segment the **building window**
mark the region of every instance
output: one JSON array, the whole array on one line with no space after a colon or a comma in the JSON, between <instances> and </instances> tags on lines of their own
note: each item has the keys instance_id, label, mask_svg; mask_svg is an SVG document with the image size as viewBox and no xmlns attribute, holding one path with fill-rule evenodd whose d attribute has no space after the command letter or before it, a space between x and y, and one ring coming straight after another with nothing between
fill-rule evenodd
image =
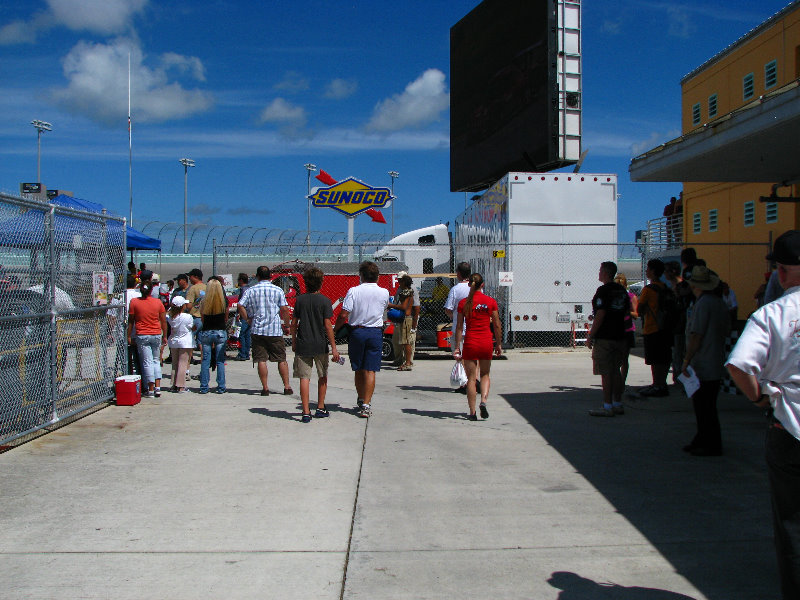
<instances>
[{"instance_id":1,"label":"building window","mask_svg":"<svg viewBox=\"0 0 800 600\"><path fill-rule=\"evenodd\" d=\"M708 110L709 120L717 115L717 94L714 94L709 97L708 102Z\"/></svg>"},{"instance_id":2,"label":"building window","mask_svg":"<svg viewBox=\"0 0 800 600\"><path fill-rule=\"evenodd\" d=\"M717 209L710 209L708 217L708 228L709 232L714 232L718 230L718 213Z\"/></svg>"},{"instance_id":3,"label":"building window","mask_svg":"<svg viewBox=\"0 0 800 600\"><path fill-rule=\"evenodd\" d=\"M778 202L771 202L766 204L766 223L777 223L778 219Z\"/></svg>"},{"instance_id":4,"label":"building window","mask_svg":"<svg viewBox=\"0 0 800 600\"><path fill-rule=\"evenodd\" d=\"M700 103L695 103L692 108L692 125L699 125L701 122L701 107Z\"/></svg>"},{"instance_id":5,"label":"building window","mask_svg":"<svg viewBox=\"0 0 800 600\"><path fill-rule=\"evenodd\" d=\"M743 99L746 100L754 96L754 77L753 73L750 73L743 78Z\"/></svg>"},{"instance_id":6,"label":"building window","mask_svg":"<svg viewBox=\"0 0 800 600\"><path fill-rule=\"evenodd\" d=\"M702 220L701 213L698 212L693 214L693 234L700 234L702 229Z\"/></svg>"},{"instance_id":7,"label":"building window","mask_svg":"<svg viewBox=\"0 0 800 600\"><path fill-rule=\"evenodd\" d=\"M749 201L744 203L744 226L751 226L755 224L755 205L754 201Z\"/></svg>"},{"instance_id":8,"label":"building window","mask_svg":"<svg viewBox=\"0 0 800 600\"><path fill-rule=\"evenodd\" d=\"M769 89L777 84L777 61L773 60L765 65L765 89Z\"/></svg>"}]
</instances>

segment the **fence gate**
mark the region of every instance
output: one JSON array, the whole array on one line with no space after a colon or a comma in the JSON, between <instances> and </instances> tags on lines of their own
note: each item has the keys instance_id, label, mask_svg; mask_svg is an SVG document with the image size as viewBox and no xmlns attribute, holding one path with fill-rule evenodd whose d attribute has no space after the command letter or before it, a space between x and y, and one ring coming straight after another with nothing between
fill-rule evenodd
<instances>
[{"instance_id":1,"label":"fence gate","mask_svg":"<svg viewBox=\"0 0 800 600\"><path fill-rule=\"evenodd\" d=\"M0 194L0 382L0 445L77 414L112 398L114 379L125 371L125 304L114 302L112 294L124 292L125 219Z\"/></svg>"}]
</instances>

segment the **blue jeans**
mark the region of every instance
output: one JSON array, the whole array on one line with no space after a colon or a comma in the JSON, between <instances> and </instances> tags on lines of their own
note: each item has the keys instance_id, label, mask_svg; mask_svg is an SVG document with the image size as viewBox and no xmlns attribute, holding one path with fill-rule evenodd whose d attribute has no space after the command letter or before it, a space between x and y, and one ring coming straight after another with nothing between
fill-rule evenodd
<instances>
[{"instance_id":1,"label":"blue jeans","mask_svg":"<svg viewBox=\"0 0 800 600\"><path fill-rule=\"evenodd\" d=\"M241 328L239 336L240 346L238 357L241 358L246 359L250 357L251 345L251 325L245 320L241 320L240 323Z\"/></svg>"},{"instance_id":2,"label":"blue jeans","mask_svg":"<svg viewBox=\"0 0 800 600\"><path fill-rule=\"evenodd\" d=\"M203 330L197 335L202 347L202 358L200 378L200 392L207 392L209 388L209 372L212 350L215 354L217 366L216 365L217 374L216 378L219 391L226 391L225 372L226 349L227 343L227 332L223 330Z\"/></svg>"},{"instance_id":3,"label":"blue jeans","mask_svg":"<svg viewBox=\"0 0 800 600\"><path fill-rule=\"evenodd\" d=\"M193 322L194 328L192 333L193 337L193 347L196 348L199 340L199 333L202 331L203 327L202 319L199 317L193 317Z\"/></svg>"},{"instance_id":4,"label":"blue jeans","mask_svg":"<svg viewBox=\"0 0 800 600\"><path fill-rule=\"evenodd\" d=\"M149 383L154 382L161 379L162 373L160 359L160 350L162 335L137 335L135 340L141 362L143 391L148 389Z\"/></svg>"}]
</instances>

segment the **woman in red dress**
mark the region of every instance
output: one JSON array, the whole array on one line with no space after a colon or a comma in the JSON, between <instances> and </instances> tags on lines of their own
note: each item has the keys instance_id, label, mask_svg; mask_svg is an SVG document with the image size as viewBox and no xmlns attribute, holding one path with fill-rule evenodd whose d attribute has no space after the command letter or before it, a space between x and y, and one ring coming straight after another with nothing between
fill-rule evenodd
<instances>
[{"instance_id":1,"label":"woman in red dress","mask_svg":"<svg viewBox=\"0 0 800 600\"><path fill-rule=\"evenodd\" d=\"M469 411L468 420L478 421L476 411L476 381L478 370L482 381L480 385L481 393L480 411L482 419L487 419L489 415L486 405L490 384L490 371L493 354L499 357L502 353L501 343L502 335L497 302L482 292L484 282L481 274L475 273L469 278L470 290L469 295L459 302L453 354L455 360L462 361L468 378L467 389ZM464 322L466 326L462 347L462 334Z\"/></svg>"}]
</instances>

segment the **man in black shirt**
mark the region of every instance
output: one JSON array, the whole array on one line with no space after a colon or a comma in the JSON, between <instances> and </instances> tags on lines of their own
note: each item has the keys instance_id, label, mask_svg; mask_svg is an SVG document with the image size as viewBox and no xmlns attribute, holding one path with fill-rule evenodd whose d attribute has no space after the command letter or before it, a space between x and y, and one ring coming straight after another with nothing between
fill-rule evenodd
<instances>
[{"instance_id":1,"label":"man in black shirt","mask_svg":"<svg viewBox=\"0 0 800 600\"><path fill-rule=\"evenodd\" d=\"M594 374L601 376L604 399L604 406L590 411L590 416L607 417L624 414L621 398L624 386L621 371L626 348L625 316L631 313L630 299L625 288L613 281L617 271L617 264L609 261L601 263L598 280L603 284L598 289L592 301L594 317L591 329L587 337L586 345L592 352Z\"/></svg>"}]
</instances>

